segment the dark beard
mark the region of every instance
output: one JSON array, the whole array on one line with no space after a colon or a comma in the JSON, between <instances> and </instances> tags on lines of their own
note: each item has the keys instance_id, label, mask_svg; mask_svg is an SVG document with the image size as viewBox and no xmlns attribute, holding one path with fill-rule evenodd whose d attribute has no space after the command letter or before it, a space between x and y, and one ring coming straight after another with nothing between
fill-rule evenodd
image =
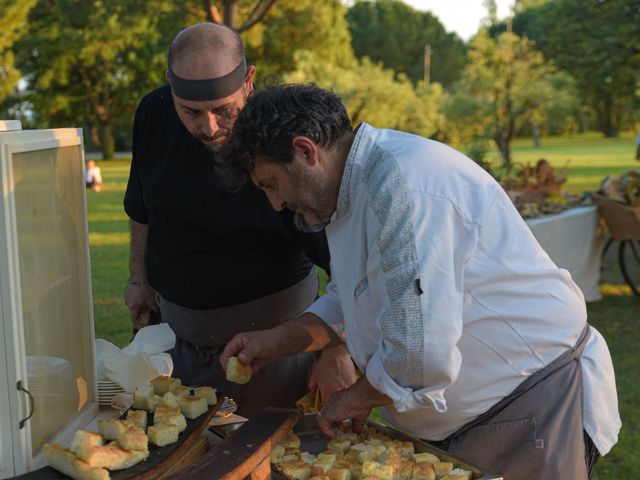
<instances>
[{"instance_id":1,"label":"dark beard","mask_svg":"<svg viewBox=\"0 0 640 480\"><path fill-rule=\"evenodd\" d=\"M294 216L293 222L296 229L304 233L318 233L322 231L330 222L323 222L316 224L309 224L304 218L302 214L295 213Z\"/></svg>"}]
</instances>

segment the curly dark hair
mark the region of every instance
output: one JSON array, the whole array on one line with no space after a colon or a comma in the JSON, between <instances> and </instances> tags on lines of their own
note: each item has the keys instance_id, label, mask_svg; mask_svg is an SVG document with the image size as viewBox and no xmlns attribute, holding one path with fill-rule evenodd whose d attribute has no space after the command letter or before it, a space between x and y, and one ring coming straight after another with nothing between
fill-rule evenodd
<instances>
[{"instance_id":1,"label":"curly dark hair","mask_svg":"<svg viewBox=\"0 0 640 480\"><path fill-rule=\"evenodd\" d=\"M216 159L216 171L226 186L233 190L239 189L246 181L257 156L272 162L288 164L293 160L293 139L298 136L308 137L321 147L330 148L346 133L353 131L347 112L339 97L333 93L319 88L314 84L271 87L250 97L237 119L230 135Z\"/></svg>"}]
</instances>

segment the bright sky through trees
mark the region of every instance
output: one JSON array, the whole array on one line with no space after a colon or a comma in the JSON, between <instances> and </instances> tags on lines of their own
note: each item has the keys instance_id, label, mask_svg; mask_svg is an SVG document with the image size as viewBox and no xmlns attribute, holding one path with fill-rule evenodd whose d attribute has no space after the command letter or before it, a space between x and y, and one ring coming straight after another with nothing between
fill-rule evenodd
<instances>
[{"instance_id":1,"label":"bright sky through trees","mask_svg":"<svg viewBox=\"0 0 640 480\"><path fill-rule=\"evenodd\" d=\"M476 33L480 25L482 19L487 16L487 11L482 0L403 0L408 4L419 10L432 12L441 22L447 30L456 32L463 40L468 41L471 36ZM514 0L496 0L497 10L497 15L499 19L504 18L510 14Z\"/></svg>"}]
</instances>

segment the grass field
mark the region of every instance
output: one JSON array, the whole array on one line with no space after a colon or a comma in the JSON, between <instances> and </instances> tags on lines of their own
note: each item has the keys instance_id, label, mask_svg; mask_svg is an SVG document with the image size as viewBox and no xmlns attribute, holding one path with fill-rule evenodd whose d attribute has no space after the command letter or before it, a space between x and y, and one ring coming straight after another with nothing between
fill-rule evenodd
<instances>
[{"instance_id":1,"label":"grass field","mask_svg":"<svg viewBox=\"0 0 640 480\"><path fill-rule=\"evenodd\" d=\"M596 470L596 479L637 479L640 465L640 402L640 300L631 296L630 289L625 286L616 263L614 246L604 260L601 288L604 297L602 301L588 305L590 321L607 339L613 358L617 376L618 391L623 425L619 443L606 458L600 461ZM121 206L129 171L129 160L99 161L106 187L99 193L88 191L89 224L96 337L107 339L120 346L126 345L131 333L128 311L122 300L123 293L128 274L128 222ZM545 158L558 168L570 159L570 172L566 190L575 193L597 189L602 178L609 175L617 175L628 170L640 168L640 163L633 161L635 144L632 134L628 133L614 139L605 139L595 133L566 138L544 138L540 149L533 148L530 140L517 140L513 146L513 161L534 164L540 158ZM498 160L498 152L492 152L490 158Z\"/></svg>"}]
</instances>

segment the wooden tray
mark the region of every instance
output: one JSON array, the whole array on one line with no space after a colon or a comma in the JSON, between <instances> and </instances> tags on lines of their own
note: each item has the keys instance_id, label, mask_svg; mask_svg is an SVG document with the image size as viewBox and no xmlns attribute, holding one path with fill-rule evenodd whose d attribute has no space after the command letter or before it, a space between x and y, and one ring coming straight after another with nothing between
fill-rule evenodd
<instances>
[{"instance_id":1,"label":"wooden tray","mask_svg":"<svg viewBox=\"0 0 640 480\"><path fill-rule=\"evenodd\" d=\"M178 442L160 447L149 444L149 456L146 460L126 470L110 471L110 479L115 480L146 480L157 479L176 470L175 465L185 466L185 457L190 459L193 448L197 449L197 453L205 453L209 443L198 442L198 438L224 401L224 395L217 391L218 401L216 405L211 406L207 412L193 420L186 419L187 426L186 430L179 434ZM48 466L14 478L22 480L32 480L65 479L69 477ZM147 412L148 425L153 425L151 413ZM125 413L119 418L127 418Z\"/></svg>"}]
</instances>

